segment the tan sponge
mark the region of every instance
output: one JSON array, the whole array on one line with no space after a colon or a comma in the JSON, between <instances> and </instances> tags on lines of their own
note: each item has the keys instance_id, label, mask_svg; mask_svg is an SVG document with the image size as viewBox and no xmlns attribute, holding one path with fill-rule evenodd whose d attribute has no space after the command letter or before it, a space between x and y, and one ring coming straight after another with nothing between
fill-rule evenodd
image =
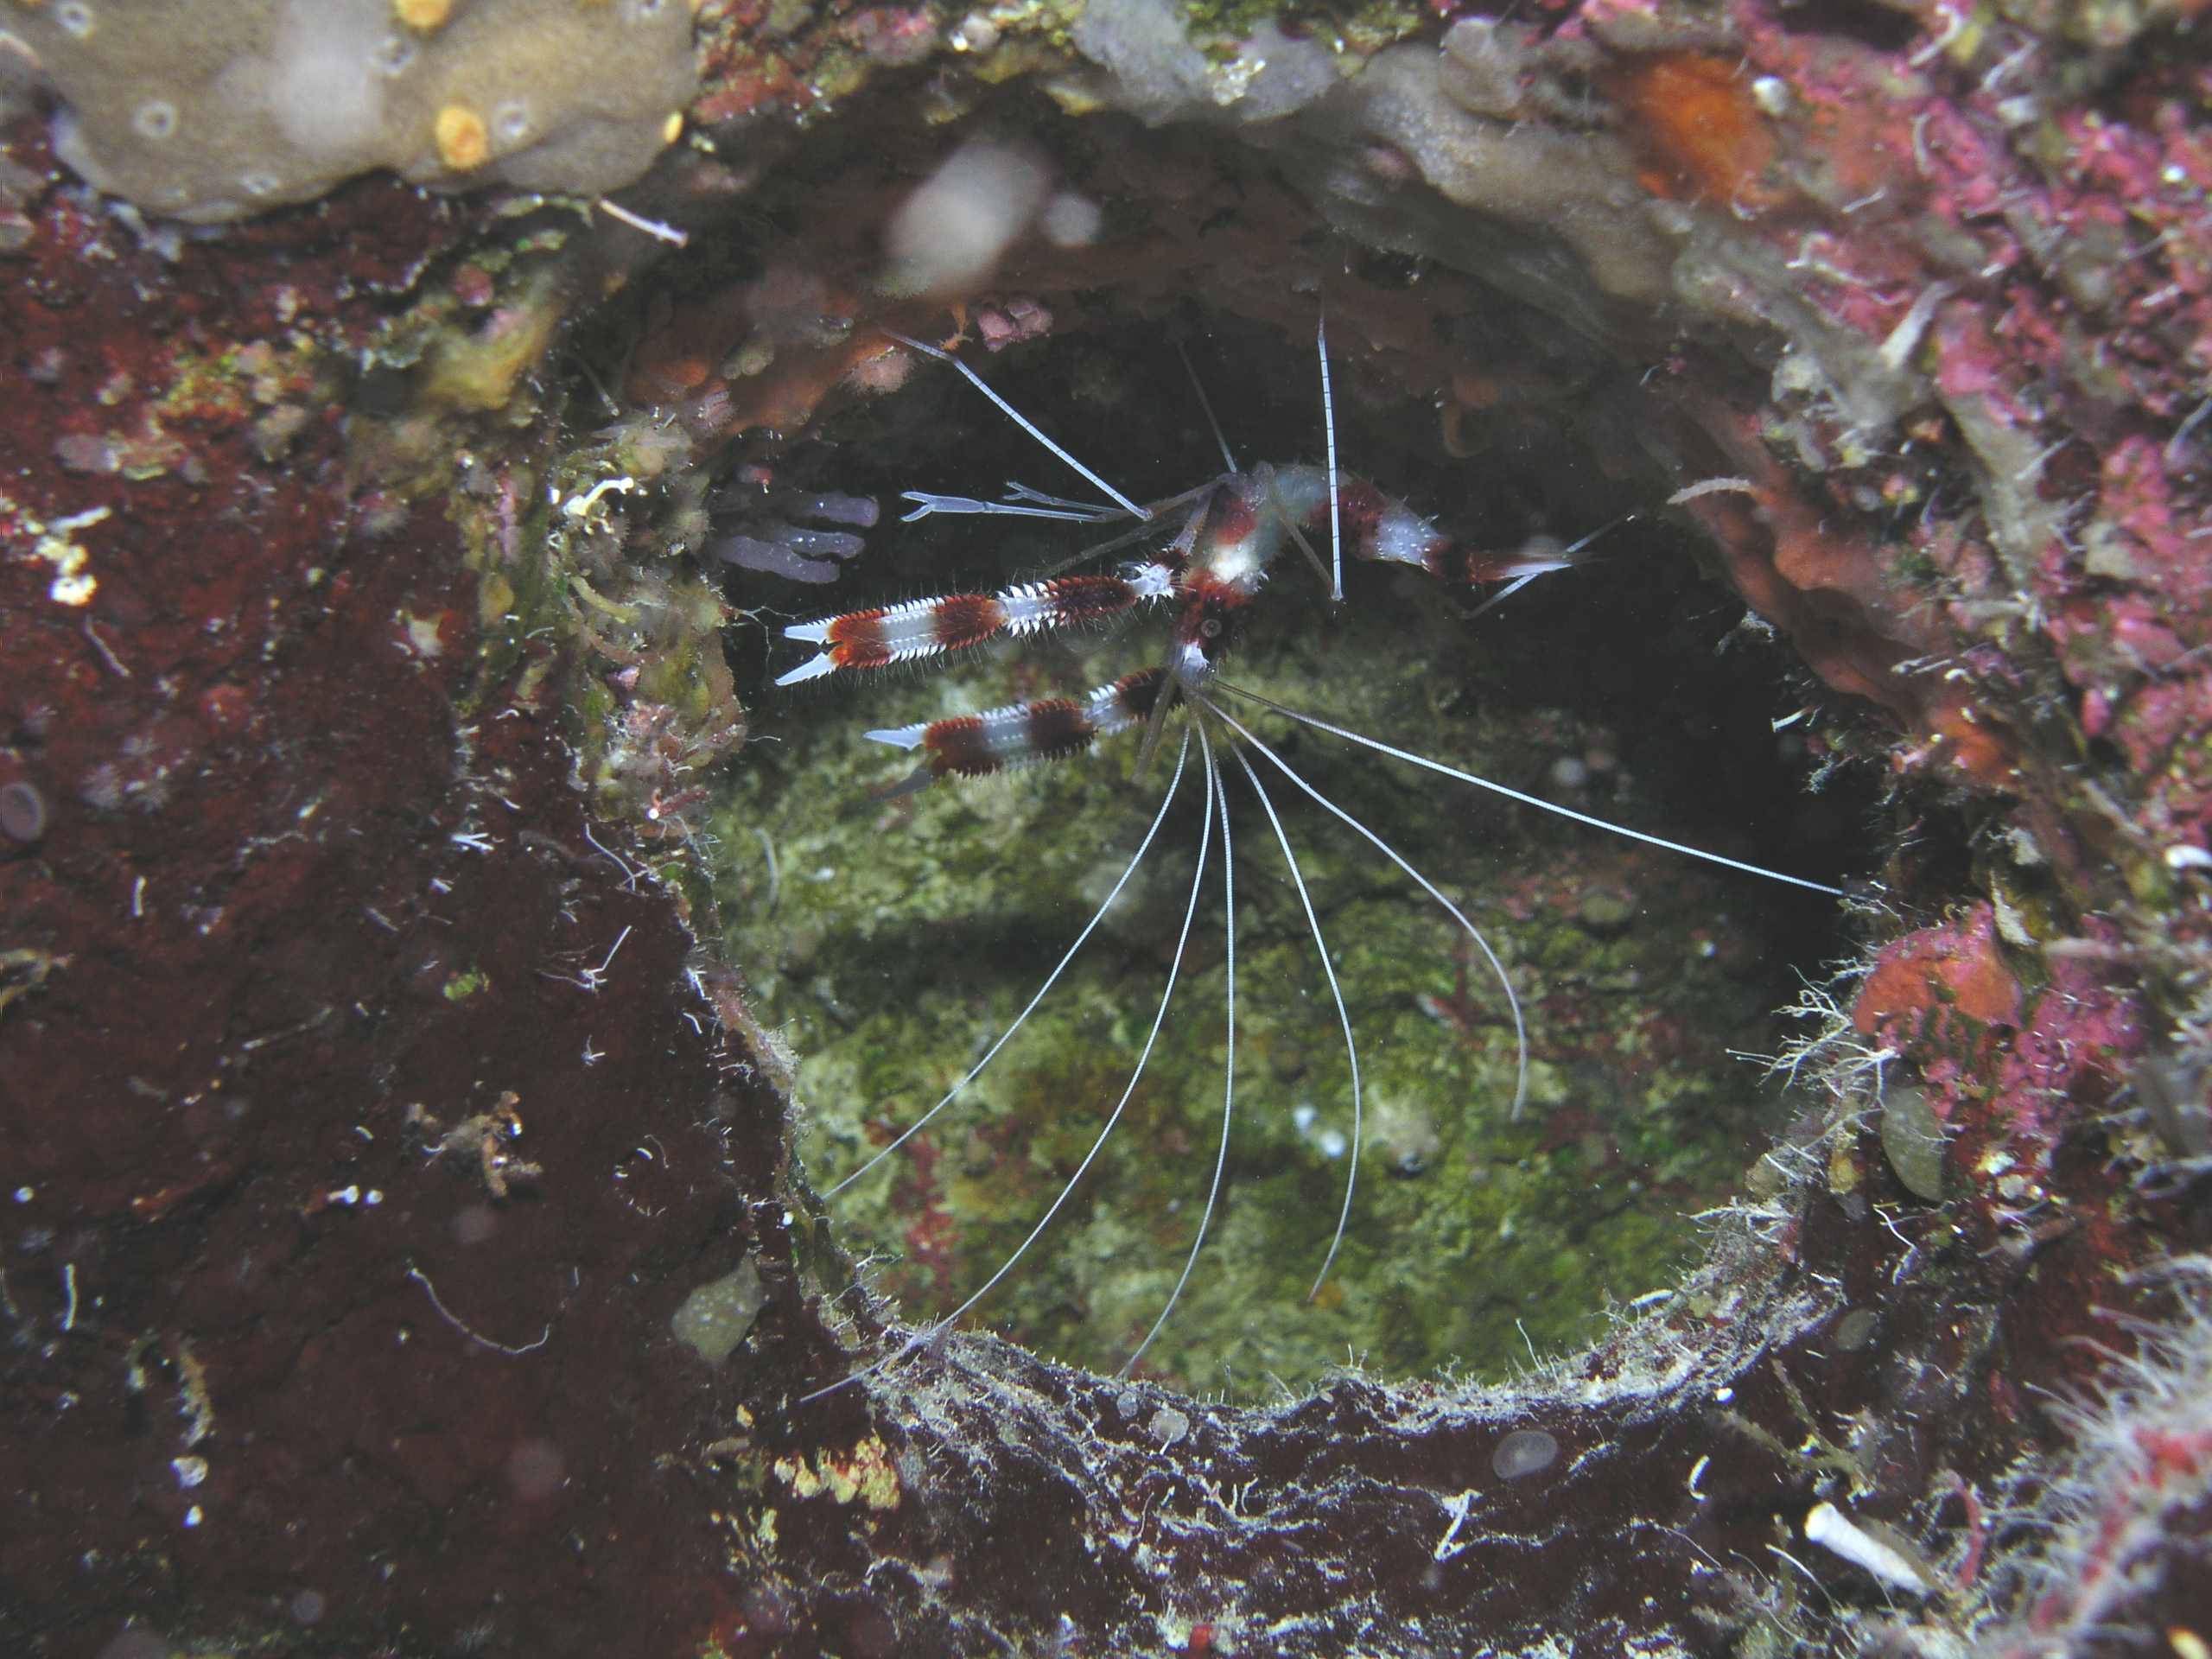
<instances>
[{"instance_id":1,"label":"tan sponge","mask_svg":"<svg viewBox=\"0 0 2212 1659\"><path fill-rule=\"evenodd\" d=\"M0 41L29 60L60 101L53 128L56 154L92 184L149 210L194 221L219 221L318 197L347 177L381 167L416 182L453 186L492 181L550 191L601 194L632 181L677 132L695 83L690 0L0 0Z\"/></svg>"}]
</instances>

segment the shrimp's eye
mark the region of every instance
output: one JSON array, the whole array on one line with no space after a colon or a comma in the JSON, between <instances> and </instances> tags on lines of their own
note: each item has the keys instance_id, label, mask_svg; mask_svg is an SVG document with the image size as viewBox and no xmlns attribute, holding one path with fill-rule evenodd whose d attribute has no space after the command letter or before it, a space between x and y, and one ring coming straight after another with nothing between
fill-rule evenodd
<instances>
[{"instance_id":1,"label":"shrimp's eye","mask_svg":"<svg viewBox=\"0 0 2212 1659\"><path fill-rule=\"evenodd\" d=\"M1202 637L1209 640L1218 638L1223 631L1223 625L1217 618L1208 617L1201 623L1200 632Z\"/></svg>"}]
</instances>

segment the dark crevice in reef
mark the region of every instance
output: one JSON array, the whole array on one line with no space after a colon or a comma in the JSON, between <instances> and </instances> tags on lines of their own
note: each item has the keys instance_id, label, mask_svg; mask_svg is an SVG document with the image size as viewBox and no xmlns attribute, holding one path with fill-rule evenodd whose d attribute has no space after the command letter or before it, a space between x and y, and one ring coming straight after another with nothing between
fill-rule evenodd
<instances>
[{"instance_id":1,"label":"dark crevice in reef","mask_svg":"<svg viewBox=\"0 0 2212 1659\"><path fill-rule=\"evenodd\" d=\"M1723 1201L1787 1109L1729 1050L1776 1052L1789 1032L1768 1016L1849 948L1826 900L1696 868L1379 762L1261 717L1283 756L1410 854L1497 933L1531 1017L1538 1098L1509 1131L1510 1028L1481 963L1378 855L1328 847L1335 826L1277 781L1293 835L1325 865L1317 884L1384 1134L1332 1298L1354 1311L1300 1335L1303 1290L1334 1223L1349 1094L1327 1006L1262 817L1237 782L1244 970L1239 1123L1224 1222L1151 1364L1185 1387L1265 1396L1281 1381L1318 1376L1351 1345L1386 1372L1508 1369L1534 1330L1547 1344L1588 1335L1602 1296L1641 1294L1661 1262L1696 1248L1679 1214ZM766 683L810 651L777 638L785 620L1031 578L1109 532L1007 518L889 521L904 488L995 498L1008 481L1094 496L949 370L923 363L899 391L868 400L833 393L802 435L746 445L718 474L777 467L774 483L874 498L887 511L834 583L813 588L737 570L728 591L752 615L727 636L759 734L722 835L734 948L802 1057L817 1184L844 1172L937 1099L1043 981L1136 842L1167 766L1136 787L1126 777L1134 738L1050 772L935 788L911 803L870 798L910 765L861 731L1027 696L1066 696L1160 660L1165 618L817 688ZM1855 777L1809 798L1783 653L1740 626L1742 601L1696 569L1694 537L1667 524L1656 475L1602 466L1575 410L1485 435L1476 454L1447 454L1439 415L1350 353L1335 365L1339 460L1478 548L1601 531L1587 562L1471 620L1481 594L1353 561L1344 613L1333 615L1310 568L1287 552L1225 663L1290 702L1421 753L1483 733L1456 760L1563 804L1819 880L1864 870L1870 809ZM976 1091L984 1101L842 1206L911 1318L944 1308L984 1280L1046 1206L1120 1091L1156 999L1198 835L1193 784L1137 892L1067 981L1068 1022L1040 1014ZM1140 498L1163 498L1219 472L1219 453L1177 347L1186 350L1242 464L1319 462L1324 448L1312 340L1187 300L1159 315L1109 289L1055 295L1046 337L968 356L995 387L1109 479ZM1207 897L1167 1045L1089 1188L979 1318L1110 1371L1156 1312L1203 1199L1220 1088L1220 912ZM1434 1234L1502 1227L1522 1236L1492 1253L1481 1291L1455 1279ZM1249 965L1258 943L1305 1007L1294 1039ZM1468 1181L1531 1191L1456 1217L1437 1193ZM756 835L779 845L778 910L772 915ZM1238 1235L1246 1217L1288 1205L1277 1231ZM1084 1265L1096 1256L1135 1269L1127 1290ZM1543 1197L1553 1180L1595 1201Z\"/></svg>"},{"instance_id":2,"label":"dark crevice in reef","mask_svg":"<svg viewBox=\"0 0 2212 1659\"><path fill-rule=\"evenodd\" d=\"M1789 7L1780 14L1784 25L1793 32L1810 35L1829 35L1856 42L1881 52L1897 53L1910 46L1921 31L1918 20L1910 14L1880 3L1878 0L1813 0Z\"/></svg>"}]
</instances>

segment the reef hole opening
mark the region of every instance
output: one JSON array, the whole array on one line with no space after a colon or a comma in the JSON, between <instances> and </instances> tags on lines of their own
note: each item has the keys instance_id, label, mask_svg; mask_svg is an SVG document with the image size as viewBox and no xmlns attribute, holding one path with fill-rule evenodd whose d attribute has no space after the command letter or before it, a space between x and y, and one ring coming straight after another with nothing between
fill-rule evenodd
<instances>
[{"instance_id":1,"label":"reef hole opening","mask_svg":"<svg viewBox=\"0 0 2212 1659\"><path fill-rule=\"evenodd\" d=\"M1304 1299L1340 1207L1350 1090L1336 1019L1267 821L1229 761L1238 863L1238 1096L1224 1195L1198 1267L1143 1371L1191 1390L1258 1399L1352 1361L1401 1378L1454 1366L1484 1375L1595 1335L1605 1306L1663 1287L1699 1248L1687 1216L1726 1200L1789 1111L1732 1052L1775 1052L1798 978L1847 950L1833 904L1567 826L1263 718L1255 728L1331 798L1355 809L1491 932L1529 1012L1535 1084L1522 1121L1509 1122L1513 1056L1501 997L1451 921L1361 843L1271 774L1359 1033L1366 1109L1359 1193L1338 1268L1315 1302ZM817 1189L838 1179L951 1089L1033 993L1134 852L1172 768L1133 784L1133 737L1065 764L882 800L912 762L861 732L1087 689L1160 660L1166 618L779 692L766 682L810 650L778 639L779 621L1033 576L1103 533L1010 519L893 520L902 488L995 497L1009 479L1071 496L1091 493L944 366L924 362L894 394L830 403L789 454L808 486L874 497L886 512L835 584L814 588L741 571L730 591L769 625L732 635L759 734L714 808L729 952L798 1055L799 1149ZM1236 642L1230 677L1325 718L1640 829L1823 880L1850 868L1868 812L1851 785L1806 797L1798 741L1770 728L1793 705L1777 653L1738 633L1742 601L1695 572L1694 535L1664 522L1657 484L1610 476L1573 419L1503 425L1478 452L1339 334L1333 344L1340 461L1477 545L1583 534L1630 507L1647 516L1610 534L1588 567L1545 580L1485 617L1419 573L1347 564L1348 605L1334 614L1304 560L1288 554ZM1189 775L1150 859L1053 995L937 1124L835 1202L836 1224L870 1283L918 1319L957 1306L1019 1243L1077 1165L1122 1089L1152 1017L1192 877L1202 791ZM1039 1351L1105 1372L1120 1366L1168 1296L1202 1208L1221 1123L1224 952L1218 872L1209 875L1171 1018L1116 1136L1074 1200L972 1319ZM1311 344L1230 311L1128 305L1096 293L1062 304L1046 337L969 358L998 389L1128 493L1156 499L1217 474L1223 464L1176 347L1184 342L1241 462L1320 460L1319 391Z\"/></svg>"}]
</instances>

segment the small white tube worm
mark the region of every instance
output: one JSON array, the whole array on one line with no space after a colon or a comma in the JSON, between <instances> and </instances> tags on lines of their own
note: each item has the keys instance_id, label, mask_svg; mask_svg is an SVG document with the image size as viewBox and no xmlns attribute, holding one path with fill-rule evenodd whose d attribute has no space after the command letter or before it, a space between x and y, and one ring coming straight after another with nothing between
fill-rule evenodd
<instances>
[{"instance_id":1,"label":"small white tube worm","mask_svg":"<svg viewBox=\"0 0 2212 1659\"><path fill-rule=\"evenodd\" d=\"M1921 1569L1897 1548L1878 1540L1846 1517L1834 1504L1823 1501L1809 1510L1803 1526L1808 1539L1859 1567L1889 1588L1922 1597L1933 1593L1933 1586Z\"/></svg>"}]
</instances>

